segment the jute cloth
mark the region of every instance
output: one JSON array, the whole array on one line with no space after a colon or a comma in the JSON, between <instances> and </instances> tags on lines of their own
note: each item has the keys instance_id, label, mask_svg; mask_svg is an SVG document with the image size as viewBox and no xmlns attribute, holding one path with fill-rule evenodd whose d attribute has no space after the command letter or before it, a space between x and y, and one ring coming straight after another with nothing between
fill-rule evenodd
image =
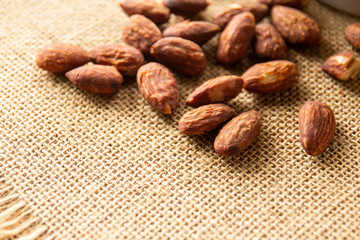
<instances>
[{"instance_id":1,"label":"jute cloth","mask_svg":"<svg viewBox=\"0 0 360 240\"><path fill-rule=\"evenodd\" d=\"M191 108L184 106L185 99L196 86L211 78L228 74L241 74L257 61L251 49L246 58L232 67L218 66L214 58L218 36L203 47L209 62L201 77L187 78L176 75L181 95L179 109L173 117L167 117L158 113L147 104L138 91L135 79L127 79L118 93L110 97L94 96L78 89L61 74L55 75L37 68L34 60L38 49L49 42L73 43L89 50L100 44L122 42L122 27L128 18L117 5L117 0L0 0L0 173L3 181L30 208L32 218L39 219L24 231L43 226L48 230L40 236L45 239L286 239L360 239L360 80L341 82L333 79L321 71L321 64L330 55L341 50L351 50L343 35L344 27L360 19L332 9L314 0L304 11L320 24L323 35L318 46L311 49L301 48L288 48L289 59L298 65L300 80L294 87L282 93L264 96L243 92L228 104L240 112L255 109L261 113L263 124L260 136L244 153L234 157L222 157L213 151L213 142L217 132L195 138L181 135L178 129L178 119ZM298 112L302 104L309 100L317 100L328 104L334 110L337 122L335 138L325 153L318 157L311 157L305 154L299 143ZM208 10L195 18L209 19L217 11L233 1L215 0Z\"/></svg>"}]
</instances>

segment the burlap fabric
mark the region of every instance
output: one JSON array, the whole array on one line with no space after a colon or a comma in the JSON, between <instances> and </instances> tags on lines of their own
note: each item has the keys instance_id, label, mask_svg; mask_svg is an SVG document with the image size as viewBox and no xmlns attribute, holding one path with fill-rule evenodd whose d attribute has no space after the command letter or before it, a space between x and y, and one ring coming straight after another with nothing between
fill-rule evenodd
<instances>
[{"instance_id":1,"label":"burlap fabric","mask_svg":"<svg viewBox=\"0 0 360 240\"><path fill-rule=\"evenodd\" d=\"M167 117L158 113L148 105L139 93L134 79L128 79L119 92L111 97L94 96L77 89L62 75L51 74L36 67L34 59L38 49L46 43L61 42L79 45L89 50L98 44L122 42L122 27L127 18L114 0L37 0L0 0L0 169L3 198L10 190L31 209L22 217L35 219L24 228L28 239L35 238L42 232L41 238L48 239L353 239L360 239L360 81L338 82L322 72L320 67L325 58L338 51L352 49L343 36L344 27L360 19L332 9L314 1L304 10L321 25L322 37L319 45L313 49L289 48L289 59L297 64L300 72L300 81L291 89L280 94L261 96L244 92L228 103L240 113L254 108L262 114L263 126L260 136L243 154L233 158L219 156L213 149L214 133L199 137L188 137L180 134L177 126L179 118L189 109L184 103L187 96L199 84L210 78L227 74L240 74L257 61L252 52L238 64L230 68L219 67L214 59L218 38L203 46L209 63L201 76L189 79L176 75L181 95L179 109L173 117ZM337 122L335 138L326 152L318 157L308 157L299 144L298 113L300 106L308 100L317 100L327 103L334 110ZM197 18L209 19L212 14L232 1L214 0L212 6ZM9 199L0 203L11 205ZM46 227L47 231L39 230L39 226Z\"/></svg>"}]
</instances>

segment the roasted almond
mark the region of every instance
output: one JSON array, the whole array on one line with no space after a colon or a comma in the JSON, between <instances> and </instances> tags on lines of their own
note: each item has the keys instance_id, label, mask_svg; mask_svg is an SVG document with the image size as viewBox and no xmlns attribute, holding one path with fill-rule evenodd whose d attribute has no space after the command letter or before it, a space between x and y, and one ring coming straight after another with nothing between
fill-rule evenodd
<instances>
[{"instance_id":1,"label":"roasted almond","mask_svg":"<svg viewBox=\"0 0 360 240\"><path fill-rule=\"evenodd\" d=\"M167 37L169 38L164 38L155 43L151 48L151 54L160 62L181 74L188 76L197 76L202 72L206 65L207 61L205 55L202 50L200 46L193 42L192 41L177 37Z\"/></svg>"},{"instance_id":2,"label":"roasted almond","mask_svg":"<svg viewBox=\"0 0 360 240\"><path fill-rule=\"evenodd\" d=\"M152 21L156 24L161 24L169 21L170 15L170 10L161 3L157 1L153 0L122 0L119 4L126 14L130 16L137 14L139 14L143 15Z\"/></svg>"},{"instance_id":3,"label":"roasted almond","mask_svg":"<svg viewBox=\"0 0 360 240\"><path fill-rule=\"evenodd\" d=\"M271 6L278 5L283 5L295 8L302 8L306 6L310 3L310 0L258 0L262 3L267 5L271 7Z\"/></svg>"},{"instance_id":4,"label":"roasted almond","mask_svg":"<svg viewBox=\"0 0 360 240\"><path fill-rule=\"evenodd\" d=\"M257 111L251 110L252 111L245 112L234 118L223 127L218 134L215 140L214 147L216 152L222 155L230 156L242 153L256 138L260 132L261 126L261 117Z\"/></svg>"},{"instance_id":5,"label":"roasted almond","mask_svg":"<svg viewBox=\"0 0 360 240\"><path fill-rule=\"evenodd\" d=\"M289 88L295 84L298 80L298 72L297 68L295 64L289 61L285 60L276 60L263 63L257 64L248 69L242 76L244 83L244 89L251 92L255 93L266 94L270 94L280 92L285 90Z\"/></svg>"},{"instance_id":6,"label":"roasted almond","mask_svg":"<svg viewBox=\"0 0 360 240\"><path fill-rule=\"evenodd\" d=\"M314 20L304 13L296 9L284 6L277 5L272 8L271 13L272 22L276 28L284 38L287 41L292 44L297 45L312 46L318 43L321 35L319 25Z\"/></svg>"},{"instance_id":7,"label":"roasted almond","mask_svg":"<svg viewBox=\"0 0 360 240\"><path fill-rule=\"evenodd\" d=\"M345 30L345 36L347 40L355 49L360 50L360 22L359 22L352 24L348 26L347 27Z\"/></svg>"},{"instance_id":8,"label":"roasted almond","mask_svg":"<svg viewBox=\"0 0 360 240\"><path fill-rule=\"evenodd\" d=\"M209 4L210 4L208 0L164 0L164 4L173 12L177 14L184 15L188 15L195 14L207 8Z\"/></svg>"},{"instance_id":9,"label":"roasted almond","mask_svg":"<svg viewBox=\"0 0 360 240\"><path fill-rule=\"evenodd\" d=\"M196 107L212 103L217 103L224 102L230 100L234 98L241 92L243 84L242 78L237 76L224 76L220 77L214 78L207 81L194 90L194 92L190 94L186 101L186 105L188 105L192 107Z\"/></svg>"},{"instance_id":10,"label":"roasted almond","mask_svg":"<svg viewBox=\"0 0 360 240\"><path fill-rule=\"evenodd\" d=\"M213 23L217 24L221 29L224 29L234 16L247 11L252 13L254 16L257 22L261 21L266 15L268 13L269 9L266 5L259 2L245 2L243 3L235 4L231 4L221 11L215 14L213 18Z\"/></svg>"},{"instance_id":11,"label":"roasted almond","mask_svg":"<svg viewBox=\"0 0 360 240\"><path fill-rule=\"evenodd\" d=\"M139 90L142 95L149 104L158 111L164 114L169 115L173 114L176 110L178 104L179 94L175 78L168 68L158 63L152 62L142 66L138 71L137 76L137 82Z\"/></svg>"},{"instance_id":12,"label":"roasted almond","mask_svg":"<svg viewBox=\"0 0 360 240\"><path fill-rule=\"evenodd\" d=\"M87 63L91 60L90 58L90 54L85 50L80 47L69 44L57 43L53 43L44 46L38 53L36 59L36 64L41 68L50 72L57 73L67 72L68 71L83 65Z\"/></svg>"},{"instance_id":13,"label":"roasted almond","mask_svg":"<svg viewBox=\"0 0 360 240\"><path fill-rule=\"evenodd\" d=\"M243 58L250 44L255 31L255 20L254 16L249 12L245 12L235 16L228 24L223 32L221 33L218 47L216 57L219 62L226 65L230 65Z\"/></svg>"},{"instance_id":14,"label":"roasted almond","mask_svg":"<svg viewBox=\"0 0 360 240\"><path fill-rule=\"evenodd\" d=\"M112 94L118 91L123 81L122 77L115 67L111 66L97 65L88 65L79 67L68 72L65 75L70 81L74 83L75 86L81 89L94 94Z\"/></svg>"},{"instance_id":15,"label":"roasted almond","mask_svg":"<svg viewBox=\"0 0 360 240\"><path fill-rule=\"evenodd\" d=\"M272 25L268 23L261 23L256 26L255 30L255 34L254 49L256 53L259 58L269 60L286 59L287 54L286 53L286 45L284 40L282 37Z\"/></svg>"},{"instance_id":16,"label":"roasted almond","mask_svg":"<svg viewBox=\"0 0 360 240\"><path fill-rule=\"evenodd\" d=\"M222 104L209 104L211 105L206 105L192 110L183 115L179 122L179 129L182 134L191 135L200 135L211 131L215 129L230 119L234 117L236 113L234 109L226 105Z\"/></svg>"},{"instance_id":17,"label":"roasted almond","mask_svg":"<svg viewBox=\"0 0 360 240\"><path fill-rule=\"evenodd\" d=\"M165 37L180 37L194 42L200 45L204 44L207 42L217 34L220 30L220 28L215 24L210 23L205 21L193 21L185 20L187 21L180 22L176 24L174 24L164 30L163 35Z\"/></svg>"},{"instance_id":18,"label":"roasted almond","mask_svg":"<svg viewBox=\"0 0 360 240\"><path fill-rule=\"evenodd\" d=\"M327 73L334 78L337 79L341 80L346 81L350 79L356 79L360 74L360 61L359 59L355 57L355 53L352 51L343 51L341 52L331 56L324 62L322 66L322 70Z\"/></svg>"},{"instance_id":19,"label":"roasted almond","mask_svg":"<svg viewBox=\"0 0 360 240\"><path fill-rule=\"evenodd\" d=\"M125 44L110 44L106 45L102 45L98 46L94 49L93 49L91 53L93 62L104 65L111 65L117 68L120 73L125 76L135 76L139 67L143 65L145 60L141 52L137 49L129 45Z\"/></svg>"},{"instance_id":20,"label":"roasted almond","mask_svg":"<svg viewBox=\"0 0 360 240\"><path fill-rule=\"evenodd\" d=\"M150 49L153 44L162 38L162 34L156 25L152 21L141 15L132 15L129 20L125 25L123 29L123 38L126 43L140 50L146 56L150 54Z\"/></svg>"},{"instance_id":21,"label":"roasted almond","mask_svg":"<svg viewBox=\"0 0 360 240\"><path fill-rule=\"evenodd\" d=\"M325 104L315 101L309 101L302 106L299 113L299 117L300 137L301 143L307 154L314 156L319 155L326 149L334 137L336 124L334 114L331 108Z\"/></svg>"}]
</instances>

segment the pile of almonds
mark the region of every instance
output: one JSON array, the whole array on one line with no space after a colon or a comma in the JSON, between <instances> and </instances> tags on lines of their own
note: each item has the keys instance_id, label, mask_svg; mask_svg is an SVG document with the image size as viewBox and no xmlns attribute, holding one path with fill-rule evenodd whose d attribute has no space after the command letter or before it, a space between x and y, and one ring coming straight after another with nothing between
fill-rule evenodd
<instances>
[{"instance_id":1,"label":"pile of almonds","mask_svg":"<svg viewBox=\"0 0 360 240\"><path fill-rule=\"evenodd\" d=\"M242 59L251 45L258 58L262 62L251 67L241 76L219 76L205 82L194 90L187 98L186 105L195 108L187 113L179 120L180 132L187 135L200 135L222 127L215 140L214 147L217 153L228 156L241 153L255 140L261 129L261 117L257 111L252 110L236 116L236 111L223 103L236 97L243 89L258 94L274 94L290 88L298 81L299 75L296 64L287 60L286 45L312 47L318 43L321 35L319 26L311 17L299 10L309 4L310 0L261 0L229 5L213 16L213 22L183 20L206 9L209 4L208 0L165 0L161 3L155 0L123 0L118 4L130 18L123 28L123 39L126 44L113 44L97 46L90 53L79 47L68 44L56 43L47 45L38 52L36 62L39 67L52 73L63 73L76 87L94 94L113 94L118 91L123 81L123 77L136 76L139 90L142 95L151 106L163 114L170 115L176 111L179 99L179 93L175 77L169 69L187 77L199 76L208 62L201 46L221 31L216 56L218 63L224 65L231 65ZM325 104L311 100L301 107L299 115L300 137L303 148L309 155L319 155L325 150L335 136L335 119L333 111ZM322 69L336 79L345 81L358 76L360 72L360 62L353 51L343 51L330 57L324 62ZM355 49L360 50L360 22L346 27L345 37ZM161 32L157 25L169 22L171 12L180 15L181 21L170 26ZM272 23L258 23L270 12ZM146 64L145 59L154 61Z\"/></svg>"}]
</instances>

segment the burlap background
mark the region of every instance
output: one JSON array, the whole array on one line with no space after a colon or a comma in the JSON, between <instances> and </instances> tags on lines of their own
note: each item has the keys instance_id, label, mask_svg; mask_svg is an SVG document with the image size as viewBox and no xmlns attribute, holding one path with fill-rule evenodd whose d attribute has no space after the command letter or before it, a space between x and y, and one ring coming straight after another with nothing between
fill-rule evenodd
<instances>
[{"instance_id":1,"label":"burlap background","mask_svg":"<svg viewBox=\"0 0 360 240\"><path fill-rule=\"evenodd\" d=\"M321 25L322 37L319 45L312 49L288 49L289 59L297 63L301 77L297 85L284 93L267 96L258 96L244 91L230 103L239 113L254 108L261 113L263 121L262 131L256 142L241 155L231 158L221 157L212 150L215 133L199 137L188 137L180 134L177 127L178 119L191 108L184 106L185 99L194 88L207 79L226 74L241 74L256 61L251 51L243 61L231 68L219 67L214 60L217 37L203 47L210 62L201 76L189 79L176 75L181 93L179 109L173 117L166 117L153 110L140 95L134 79L128 79L119 92L111 97L94 96L77 89L62 75L54 75L38 69L34 63L37 50L46 43L55 42L73 43L90 50L98 44L122 42L122 25L127 18L114 0L0 0L0 173L8 184L20 195L48 228L43 238L70 239L322 239L328 238L347 239L360 239L360 81L356 80L344 83L334 80L322 72L320 67L324 59L335 52L352 48L344 39L343 31L347 25L360 19L336 11L315 1L304 10ZM297 121L299 108L307 100L323 101L332 107L336 115L337 127L335 138L326 152L319 157L308 157L301 148ZM197 18L209 18L214 12L232 1L214 0L212 6Z\"/></svg>"}]
</instances>

